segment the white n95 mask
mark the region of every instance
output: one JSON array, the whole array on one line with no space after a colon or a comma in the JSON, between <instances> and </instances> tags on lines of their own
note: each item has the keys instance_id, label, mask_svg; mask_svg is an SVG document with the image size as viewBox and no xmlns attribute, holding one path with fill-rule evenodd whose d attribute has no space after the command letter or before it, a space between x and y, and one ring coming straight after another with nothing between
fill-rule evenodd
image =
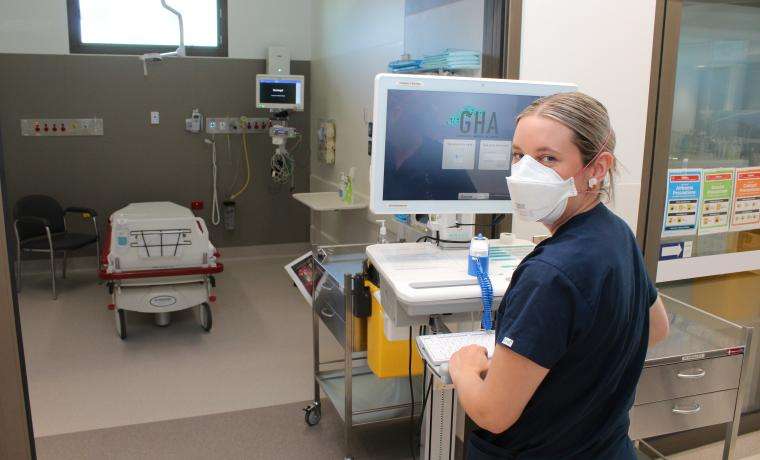
<instances>
[{"instance_id":1,"label":"white n95 mask","mask_svg":"<svg viewBox=\"0 0 760 460\"><path fill-rule=\"evenodd\" d=\"M529 155L524 155L519 161L512 166L511 175L506 178L509 191L515 212L522 219L533 222L540 222L547 225L551 225L557 221L566 209L568 198L578 195L573 178L564 179L554 170L541 164Z\"/></svg>"}]
</instances>

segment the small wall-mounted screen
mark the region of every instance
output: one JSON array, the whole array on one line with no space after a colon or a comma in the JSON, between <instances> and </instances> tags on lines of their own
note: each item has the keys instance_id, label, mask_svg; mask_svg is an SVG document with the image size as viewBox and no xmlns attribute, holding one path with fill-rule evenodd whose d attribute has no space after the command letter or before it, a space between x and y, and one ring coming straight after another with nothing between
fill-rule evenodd
<instances>
[{"instance_id":1,"label":"small wall-mounted screen","mask_svg":"<svg viewBox=\"0 0 760 460\"><path fill-rule=\"evenodd\" d=\"M297 76L271 76L261 75L257 77L257 108L290 109L303 110L303 77Z\"/></svg>"}]
</instances>

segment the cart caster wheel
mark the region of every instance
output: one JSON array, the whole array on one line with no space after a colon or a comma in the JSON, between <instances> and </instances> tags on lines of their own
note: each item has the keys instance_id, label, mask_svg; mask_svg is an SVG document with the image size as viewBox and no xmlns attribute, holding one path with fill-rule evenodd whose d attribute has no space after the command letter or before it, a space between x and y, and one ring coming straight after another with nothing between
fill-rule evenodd
<instances>
[{"instance_id":1,"label":"cart caster wheel","mask_svg":"<svg viewBox=\"0 0 760 460\"><path fill-rule=\"evenodd\" d=\"M115 312L115 318L117 335L123 340L126 338L127 334L126 319L126 315L124 309L116 309Z\"/></svg>"},{"instance_id":2,"label":"cart caster wheel","mask_svg":"<svg viewBox=\"0 0 760 460\"><path fill-rule=\"evenodd\" d=\"M320 422L321 418L321 410L320 406L316 404L312 404L303 409L305 413L305 421L308 426L315 426Z\"/></svg>"},{"instance_id":3,"label":"cart caster wheel","mask_svg":"<svg viewBox=\"0 0 760 460\"><path fill-rule=\"evenodd\" d=\"M212 314L210 305L204 301L199 307L199 321L202 328L207 332L211 330L213 322L212 319Z\"/></svg>"}]
</instances>

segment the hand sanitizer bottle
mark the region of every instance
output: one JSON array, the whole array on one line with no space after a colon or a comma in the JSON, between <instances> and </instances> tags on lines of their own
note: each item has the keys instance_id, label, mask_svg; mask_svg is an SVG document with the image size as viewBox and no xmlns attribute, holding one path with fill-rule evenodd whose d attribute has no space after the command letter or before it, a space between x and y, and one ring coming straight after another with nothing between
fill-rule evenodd
<instances>
[{"instance_id":1,"label":"hand sanitizer bottle","mask_svg":"<svg viewBox=\"0 0 760 460\"><path fill-rule=\"evenodd\" d=\"M346 176L344 172L340 172L339 188L338 192L340 200L343 200L345 195L346 185L347 179L346 181Z\"/></svg>"},{"instance_id":2,"label":"hand sanitizer bottle","mask_svg":"<svg viewBox=\"0 0 760 460\"><path fill-rule=\"evenodd\" d=\"M387 229L385 225L385 220L383 219L381 220L377 220L376 222L381 225L378 232L378 241L377 239L378 244L386 244L389 242L387 236Z\"/></svg>"},{"instance_id":3,"label":"hand sanitizer bottle","mask_svg":"<svg viewBox=\"0 0 760 460\"><path fill-rule=\"evenodd\" d=\"M344 194L344 202L347 204L353 204L353 189L355 173L355 167L351 167L348 174L346 182L346 188Z\"/></svg>"}]
</instances>

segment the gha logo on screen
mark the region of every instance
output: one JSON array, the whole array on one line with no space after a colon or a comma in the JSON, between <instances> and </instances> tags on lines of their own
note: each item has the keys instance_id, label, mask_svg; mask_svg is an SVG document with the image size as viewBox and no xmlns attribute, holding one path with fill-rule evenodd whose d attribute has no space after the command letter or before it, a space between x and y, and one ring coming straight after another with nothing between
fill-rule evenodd
<instances>
[{"instance_id":1,"label":"gha logo on screen","mask_svg":"<svg viewBox=\"0 0 760 460\"><path fill-rule=\"evenodd\" d=\"M450 117L448 123L451 126L459 126L461 134L470 134L474 135L481 134L498 134L498 123L496 113L491 111L489 116L485 110L472 106L467 106L462 109Z\"/></svg>"}]
</instances>

